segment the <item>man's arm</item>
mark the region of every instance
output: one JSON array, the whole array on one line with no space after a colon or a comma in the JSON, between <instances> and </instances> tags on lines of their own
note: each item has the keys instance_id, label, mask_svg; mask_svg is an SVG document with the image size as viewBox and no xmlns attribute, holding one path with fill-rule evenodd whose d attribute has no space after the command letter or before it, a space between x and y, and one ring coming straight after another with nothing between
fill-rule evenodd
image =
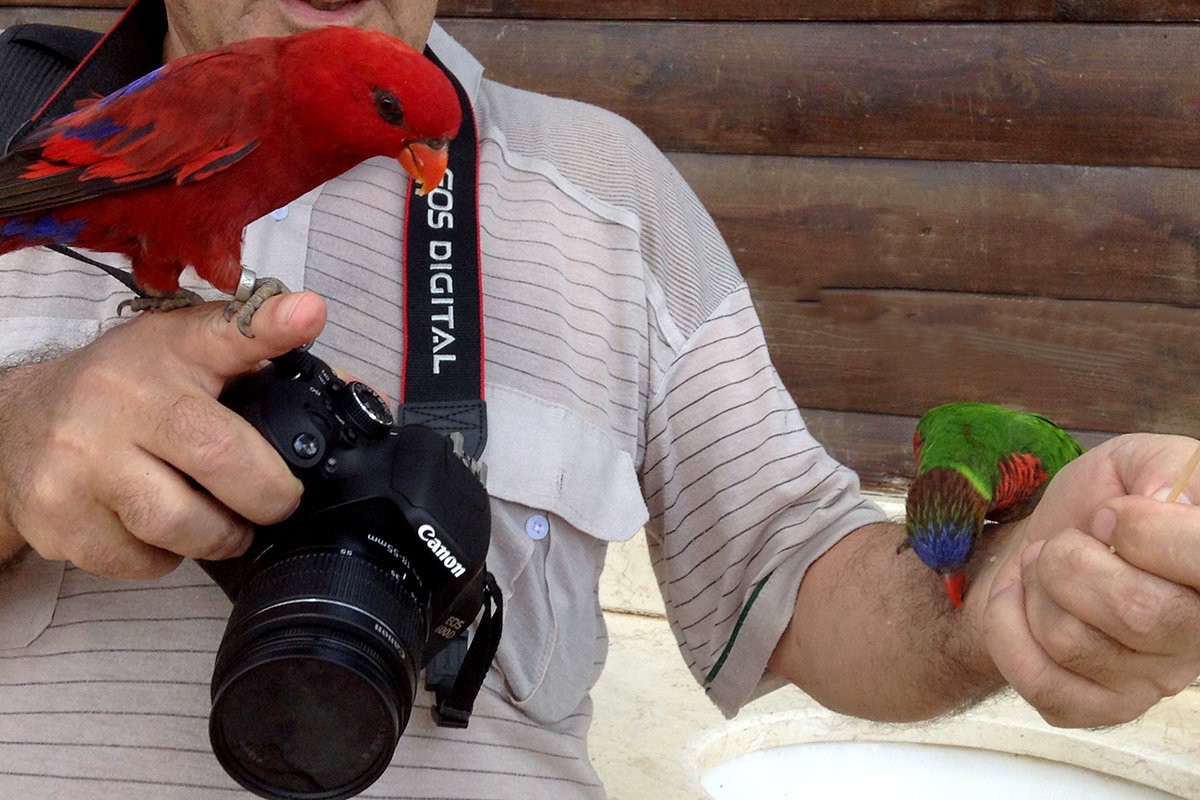
<instances>
[{"instance_id":1,"label":"man's arm","mask_svg":"<svg viewBox=\"0 0 1200 800\"><path fill-rule=\"evenodd\" d=\"M301 486L277 454L251 426L216 400L226 380L315 337L324 324L324 306L314 294L298 293L274 298L255 315L254 338L246 338L225 320L218 302L167 313L145 313L105 333L91 344L64 355L7 370L0 375L0 557L12 558L26 542L45 559L68 560L89 571L115 577L152 577L171 571L183 557L222 558L238 554L249 544L250 523L268 524L286 517L299 501Z\"/></svg>"},{"instance_id":2,"label":"man's arm","mask_svg":"<svg viewBox=\"0 0 1200 800\"><path fill-rule=\"evenodd\" d=\"M768 663L771 670L793 681L824 706L842 713L884 721L907 721L930 718L959 708L991 694L1004 683L964 615L952 607L935 575L911 554L896 554L905 534L902 525L879 522L859 529L838 542L809 568L801 585L792 619Z\"/></svg>"},{"instance_id":3,"label":"man's arm","mask_svg":"<svg viewBox=\"0 0 1200 800\"><path fill-rule=\"evenodd\" d=\"M1112 439L1069 464L1053 480L1032 516L989 532L987 547L976 555L963 612L950 611L930 574L916 559L895 556L899 526L871 525L852 533L816 562L802 581L794 615L770 661L770 667L834 709L878 719L915 719L949 711L989 694L1006 680L1053 725L1083 727L1111 725L1133 720L1162 698L1182 691L1200 670L1200 507L1151 499L1165 494L1196 444L1188 438L1143 434ZM1194 479L1189 491L1200 497L1200 479Z\"/></svg>"}]
</instances>

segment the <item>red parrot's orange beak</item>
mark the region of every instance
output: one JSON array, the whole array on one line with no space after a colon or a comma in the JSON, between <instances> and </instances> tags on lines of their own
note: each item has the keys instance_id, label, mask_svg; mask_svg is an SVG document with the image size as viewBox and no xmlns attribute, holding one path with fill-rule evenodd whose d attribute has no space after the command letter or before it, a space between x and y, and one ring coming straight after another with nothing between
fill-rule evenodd
<instances>
[{"instance_id":1,"label":"red parrot's orange beak","mask_svg":"<svg viewBox=\"0 0 1200 800\"><path fill-rule=\"evenodd\" d=\"M397 158L402 167L418 182L417 195L424 195L440 184L448 166L448 139L416 141L409 143Z\"/></svg>"},{"instance_id":2,"label":"red parrot's orange beak","mask_svg":"<svg viewBox=\"0 0 1200 800\"><path fill-rule=\"evenodd\" d=\"M957 572L942 575L944 586L947 594L957 609L961 609L963 605L963 595L965 586L966 576L965 570L961 570Z\"/></svg>"}]
</instances>

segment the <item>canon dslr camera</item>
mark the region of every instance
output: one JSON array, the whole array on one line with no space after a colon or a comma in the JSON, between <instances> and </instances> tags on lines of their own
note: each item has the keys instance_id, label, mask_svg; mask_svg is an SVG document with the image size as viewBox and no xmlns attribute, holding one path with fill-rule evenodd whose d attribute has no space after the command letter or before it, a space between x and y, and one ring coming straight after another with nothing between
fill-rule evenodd
<instances>
[{"instance_id":1,"label":"canon dslr camera","mask_svg":"<svg viewBox=\"0 0 1200 800\"><path fill-rule=\"evenodd\" d=\"M251 549L238 559L201 564L235 602L213 672L210 738L219 763L244 787L267 798L346 798L361 792L385 771L410 715L419 673L439 654L457 653L455 668L439 685L435 714L440 724L463 728L500 638L500 594L484 565L490 538L490 509L479 465L463 452L461 436L445 436L424 425L395 426L385 402L364 384L342 382L323 361L299 349L231 385L220 399L261 431L305 485L298 511L281 524L258 528ZM465 632L484 609L468 650Z\"/></svg>"}]
</instances>

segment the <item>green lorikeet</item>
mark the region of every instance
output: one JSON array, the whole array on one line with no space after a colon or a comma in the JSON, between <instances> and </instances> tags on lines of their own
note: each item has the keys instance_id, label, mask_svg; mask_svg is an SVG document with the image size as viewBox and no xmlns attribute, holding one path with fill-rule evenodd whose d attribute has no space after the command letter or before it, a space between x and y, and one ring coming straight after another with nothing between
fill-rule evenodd
<instances>
[{"instance_id":1,"label":"green lorikeet","mask_svg":"<svg viewBox=\"0 0 1200 800\"><path fill-rule=\"evenodd\" d=\"M956 607L961 607L966 575L965 568L987 521L1009 522L1030 514L1053 474L1083 452L1080 443L1045 417L985 403L959 402L938 406L927 412L918 423L913 443L918 472L907 493L907 537L900 549L910 546L922 561L941 575L947 592Z\"/></svg>"}]
</instances>

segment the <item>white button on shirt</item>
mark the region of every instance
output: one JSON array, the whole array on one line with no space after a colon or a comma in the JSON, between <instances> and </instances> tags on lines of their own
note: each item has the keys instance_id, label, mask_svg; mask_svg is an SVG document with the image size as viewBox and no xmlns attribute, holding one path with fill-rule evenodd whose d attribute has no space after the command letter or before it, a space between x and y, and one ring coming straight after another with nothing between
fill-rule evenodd
<instances>
[{"instance_id":1,"label":"white button on shirt","mask_svg":"<svg viewBox=\"0 0 1200 800\"><path fill-rule=\"evenodd\" d=\"M545 516L538 514L528 518L525 527L526 532L533 540L543 540L549 533L549 524L548 520Z\"/></svg>"}]
</instances>

